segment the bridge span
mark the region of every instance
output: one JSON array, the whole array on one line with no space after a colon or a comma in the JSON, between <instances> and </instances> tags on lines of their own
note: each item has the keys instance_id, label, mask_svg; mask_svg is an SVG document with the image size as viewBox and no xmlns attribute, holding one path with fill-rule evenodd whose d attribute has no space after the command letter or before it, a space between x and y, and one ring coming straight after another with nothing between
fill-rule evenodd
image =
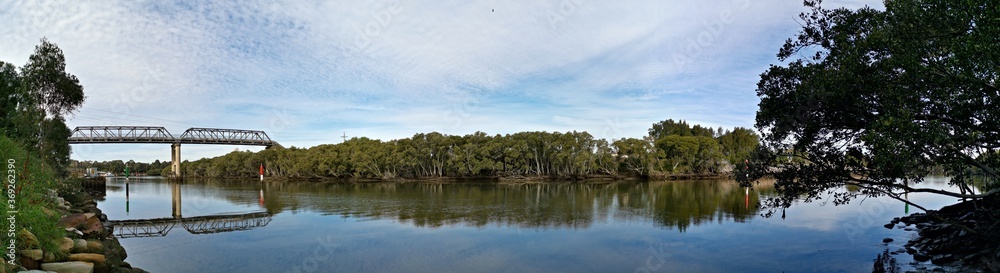
<instances>
[{"instance_id":1,"label":"bridge span","mask_svg":"<svg viewBox=\"0 0 1000 273\"><path fill-rule=\"evenodd\" d=\"M178 225L192 234L206 234L248 230L266 226L271 222L273 214L265 210L261 211L228 213L189 217L183 216L182 201L182 182L174 181L171 185L171 217L167 217L143 219L110 220L114 235L120 238L151 237L161 237L165 236ZM130 183L128 179L114 182L119 183L124 181L124 186L126 202L126 213L128 212L129 202ZM259 193L259 199L262 209L264 202L264 190L262 186ZM142 183L142 179L138 179L136 183Z\"/></svg>"},{"instance_id":2,"label":"bridge span","mask_svg":"<svg viewBox=\"0 0 1000 273\"><path fill-rule=\"evenodd\" d=\"M68 140L69 144L133 143L150 143L171 144L171 152L172 172L174 177L181 177L181 170L180 166L181 158L180 144L207 144L264 146L268 148L280 145L269 137L264 131L235 129L203 128L189 128L179 136L175 137L163 127L143 126L79 126L74 129Z\"/></svg>"},{"instance_id":3,"label":"bridge span","mask_svg":"<svg viewBox=\"0 0 1000 273\"><path fill-rule=\"evenodd\" d=\"M192 234L206 234L246 230L266 226L271 220L271 214L264 212L256 212L252 213L202 216L183 218L164 218L110 221L113 223L114 235L119 238L152 237L161 237L165 236L175 227L179 225Z\"/></svg>"}]
</instances>

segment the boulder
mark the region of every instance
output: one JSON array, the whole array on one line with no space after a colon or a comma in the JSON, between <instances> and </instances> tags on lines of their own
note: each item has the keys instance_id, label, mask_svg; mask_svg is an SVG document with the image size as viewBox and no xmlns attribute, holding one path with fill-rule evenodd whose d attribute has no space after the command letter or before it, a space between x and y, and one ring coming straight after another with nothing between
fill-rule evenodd
<instances>
[{"instance_id":1,"label":"boulder","mask_svg":"<svg viewBox=\"0 0 1000 273\"><path fill-rule=\"evenodd\" d=\"M935 256L931 259L933 264L941 265L942 264L946 264L955 261L955 259L953 255L949 254L940 254L942 255L937 255Z\"/></svg>"},{"instance_id":2,"label":"boulder","mask_svg":"<svg viewBox=\"0 0 1000 273\"><path fill-rule=\"evenodd\" d=\"M59 224L67 228L76 227L82 223L86 222L87 221L87 217L85 215L81 214L72 214L63 217L59 220Z\"/></svg>"},{"instance_id":3,"label":"boulder","mask_svg":"<svg viewBox=\"0 0 1000 273\"><path fill-rule=\"evenodd\" d=\"M36 261L39 261L43 259L43 251L39 249L30 249L26 250L21 250L20 253L22 257L26 257Z\"/></svg>"},{"instance_id":4,"label":"boulder","mask_svg":"<svg viewBox=\"0 0 1000 273\"><path fill-rule=\"evenodd\" d=\"M100 223L101 222L99 218L95 217L91 217L87 219L84 225L84 227L90 227Z\"/></svg>"},{"instance_id":5,"label":"boulder","mask_svg":"<svg viewBox=\"0 0 1000 273\"><path fill-rule=\"evenodd\" d=\"M87 240L86 254L87 253L104 253L104 246L100 241L94 240Z\"/></svg>"},{"instance_id":6,"label":"boulder","mask_svg":"<svg viewBox=\"0 0 1000 273\"><path fill-rule=\"evenodd\" d=\"M894 239L890 238L885 238L881 241L884 243L890 243L894 241Z\"/></svg>"},{"instance_id":7,"label":"boulder","mask_svg":"<svg viewBox=\"0 0 1000 273\"><path fill-rule=\"evenodd\" d=\"M39 269L40 264L38 260L31 259L30 257L24 256L19 257L20 265L26 269L32 270L35 269ZM10 272L14 272L12 271L7 271Z\"/></svg>"},{"instance_id":8,"label":"boulder","mask_svg":"<svg viewBox=\"0 0 1000 273\"><path fill-rule=\"evenodd\" d=\"M87 252L87 241L82 239L77 239L75 240L74 241L74 246L72 250L73 253L83 253Z\"/></svg>"},{"instance_id":9,"label":"boulder","mask_svg":"<svg viewBox=\"0 0 1000 273\"><path fill-rule=\"evenodd\" d=\"M89 219L94 217L97 215L94 213L83 213L83 214L89 221Z\"/></svg>"},{"instance_id":10,"label":"boulder","mask_svg":"<svg viewBox=\"0 0 1000 273\"><path fill-rule=\"evenodd\" d=\"M56 242L59 246L59 251L65 254L69 254L73 248L75 244L75 242L71 239L67 237L63 237Z\"/></svg>"},{"instance_id":11,"label":"boulder","mask_svg":"<svg viewBox=\"0 0 1000 273\"><path fill-rule=\"evenodd\" d=\"M97 238L104 237L106 232L104 226L97 217L93 217L88 220L85 224L83 231L85 237L90 238Z\"/></svg>"},{"instance_id":12,"label":"boulder","mask_svg":"<svg viewBox=\"0 0 1000 273\"><path fill-rule=\"evenodd\" d=\"M51 252L44 252L42 262L47 263L57 262L57 260L55 254Z\"/></svg>"},{"instance_id":13,"label":"boulder","mask_svg":"<svg viewBox=\"0 0 1000 273\"><path fill-rule=\"evenodd\" d=\"M24 243L28 248L36 248L40 246L40 245L39 241L35 235L26 229L21 229L19 232L19 236L18 236Z\"/></svg>"},{"instance_id":14,"label":"boulder","mask_svg":"<svg viewBox=\"0 0 1000 273\"><path fill-rule=\"evenodd\" d=\"M72 261L73 262L50 263L45 263L41 265L42 270L58 272L59 273L93 273L94 264L88 262Z\"/></svg>"},{"instance_id":15,"label":"boulder","mask_svg":"<svg viewBox=\"0 0 1000 273\"><path fill-rule=\"evenodd\" d=\"M86 253L77 253L69 255L68 260L71 261L79 261L88 262L96 264L104 264L106 261L106 257L100 254Z\"/></svg>"}]
</instances>

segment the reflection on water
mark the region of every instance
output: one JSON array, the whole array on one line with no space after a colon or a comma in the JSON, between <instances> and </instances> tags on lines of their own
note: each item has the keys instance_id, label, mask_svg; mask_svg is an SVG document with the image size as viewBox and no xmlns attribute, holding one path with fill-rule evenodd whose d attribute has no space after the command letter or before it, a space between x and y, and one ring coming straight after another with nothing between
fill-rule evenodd
<instances>
[{"instance_id":1,"label":"reflection on water","mask_svg":"<svg viewBox=\"0 0 1000 273\"><path fill-rule=\"evenodd\" d=\"M99 205L111 219L129 223L155 223L147 226L133 226L134 230L153 230L149 235L122 239L132 264L156 272L296 272L358 271L493 272L623 272L680 272L871 271L873 259L886 249L880 238L894 237L897 244L905 243L907 234L881 227L887 220L905 213L899 202L879 199L838 207L799 203L788 210L788 220L761 218L755 204L774 189L766 184L752 190L740 187L733 181L680 181L591 184L565 183L517 184L475 183L313 183L206 180L189 180L179 183L162 180L109 181L107 197ZM945 204L952 201L910 195L915 199ZM169 231L181 226L189 232Z\"/></svg>"},{"instance_id":2,"label":"reflection on water","mask_svg":"<svg viewBox=\"0 0 1000 273\"><path fill-rule=\"evenodd\" d=\"M690 225L710 221L732 220L742 222L757 215L757 210L748 204L757 204L758 195L744 201L743 190L733 183L720 181L678 182L588 184L549 183L537 184L497 184L493 183L457 184L392 183L352 184L283 183L265 184L265 191L277 191L296 196L295 201L279 197L273 202L264 202L268 211L275 213L287 210L305 210L350 217L363 217L377 219L391 219L421 227L437 227L457 224L480 227L492 224L525 228L588 228L595 222L631 221L653 219L661 226L683 230Z\"/></svg>"}]
</instances>

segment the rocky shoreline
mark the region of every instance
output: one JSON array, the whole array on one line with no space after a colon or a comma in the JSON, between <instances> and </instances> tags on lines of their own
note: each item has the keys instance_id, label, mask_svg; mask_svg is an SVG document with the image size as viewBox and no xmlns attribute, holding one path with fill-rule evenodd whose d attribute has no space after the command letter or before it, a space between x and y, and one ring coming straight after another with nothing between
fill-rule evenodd
<instances>
[{"instance_id":1,"label":"rocky shoreline","mask_svg":"<svg viewBox=\"0 0 1000 273\"><path fill-rule=\"evenodd\" d=\"M965 202L945 207L939 210L928 213L916 213L905 217L893 219L885 228L901 228L908 231L916 231L918 236L908 242L902 251L913 256L914 261L922 263L929 261L934 265L940 266L948 271L965 272L1000 272L1000 201L995 199ZM927 270L918 266L917 270Z\"/></svg>"},{"instance_id":2,"label":"rocky shoreline","mask_svg":"<svg viewBox=\"0 0 1000 273\"><path fill-rule=\"evenodd\" d=\"M132 267L129 263L124 261L128 254L113 235L113 228L107 218L97 206L94 196L102 193L86 193L77 180L74 185L70 185L71 189L67 195L73 195L58 197L54 190L50 193L60 207L45 211L51 215L60 215L59 225L66 231L63 238L55 239L59 247L57 252L46 252L41 249L39 239L28 230L22 229L18 237L22 239L26 248L19 250L19 265L6 265L7 272L47 272L68 273L87 272L102 273L140 273L148 271Z\"/></svg>"}]
</instances>

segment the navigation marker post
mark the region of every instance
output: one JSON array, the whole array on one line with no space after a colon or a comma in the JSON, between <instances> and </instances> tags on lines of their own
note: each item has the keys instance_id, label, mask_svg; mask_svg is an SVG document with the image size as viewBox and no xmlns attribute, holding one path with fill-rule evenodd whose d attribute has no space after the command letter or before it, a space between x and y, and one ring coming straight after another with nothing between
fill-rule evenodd
<instances>
[{"instance_id":1,"label":"navigation marker post","mask_svg":"<svg viewBox=\"0 0 1000 273\"><path fill-rule=\"evenodd\" d=\"M264 170L263 166L261 163L259 171L260 175L260 181L263 182Z\"/></svg>"}]
</instances>

